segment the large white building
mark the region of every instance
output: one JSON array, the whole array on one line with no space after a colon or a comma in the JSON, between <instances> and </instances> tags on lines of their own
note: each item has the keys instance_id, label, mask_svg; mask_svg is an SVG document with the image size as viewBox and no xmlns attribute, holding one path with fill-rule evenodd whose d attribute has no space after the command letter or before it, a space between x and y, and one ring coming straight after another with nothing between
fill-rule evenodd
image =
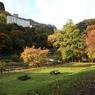
<instances>
[{"instance_id":1,"label":"large white building","mask_svg":"<svg viewBox=\"0 0 95 95\"><path fill-rule=\"evenodd\" d=\"M30 25L30 21L26 19L18 17L18 14L13 14L15 15L7 16L7 24L10 23L16 23L18 25L25 27L32 27Z\"/></svg>"}]
</instances>

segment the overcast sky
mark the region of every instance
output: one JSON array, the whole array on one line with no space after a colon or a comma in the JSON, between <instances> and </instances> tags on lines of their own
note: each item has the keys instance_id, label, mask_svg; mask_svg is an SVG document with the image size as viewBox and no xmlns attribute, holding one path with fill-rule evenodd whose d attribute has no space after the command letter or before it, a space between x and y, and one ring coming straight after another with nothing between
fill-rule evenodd
<instances>
[{"instance_id":1,"label":"overcast sky","mask_svg":"<svg viewBox=\"0 0 95 95\"><path fill-rule=\"evenodd\" d=\"M0 0L0 1L4 3L6 11L10 12L12 14L17 13L15 14L19 14L20 17L26 18L30 18L41 23L52 24L54 24L58 28L62 28L65 23L66 23L67 19L71 19L76 23L88 18L95 18L95 0Z\"/></svg>"}]
</instances>

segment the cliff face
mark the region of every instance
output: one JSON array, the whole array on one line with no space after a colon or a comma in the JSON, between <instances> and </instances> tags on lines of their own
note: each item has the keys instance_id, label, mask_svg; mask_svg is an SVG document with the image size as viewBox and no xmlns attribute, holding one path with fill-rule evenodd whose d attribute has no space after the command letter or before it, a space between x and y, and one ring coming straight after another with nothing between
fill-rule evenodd
<instances>
[{"instance_id":1,"label":"cliff face","mask_svg":"<svg viewBox=\"0 0 95 95\"><path fill-rule=\"evenodd\" d=\"M0 11L5 11L5 7L3 3L1 1L0 3Z\"/></svg>"}]
</instances>

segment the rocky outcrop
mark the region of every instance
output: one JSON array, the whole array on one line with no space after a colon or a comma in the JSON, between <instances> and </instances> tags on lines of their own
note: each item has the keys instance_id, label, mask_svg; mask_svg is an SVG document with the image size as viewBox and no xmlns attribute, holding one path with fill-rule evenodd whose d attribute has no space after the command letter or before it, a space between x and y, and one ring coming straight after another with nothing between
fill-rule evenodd
<instances>
[{"instance_id":1,"label":"rocky outcrop","mask_svg":"<svg viewBox=\"0 0 95 95\"><path fill-rule=\"evenodd\" d=\"M1 1L0 3L0 11L5 11L5 7L3 3Z\"/></svg>"}]
</instances>

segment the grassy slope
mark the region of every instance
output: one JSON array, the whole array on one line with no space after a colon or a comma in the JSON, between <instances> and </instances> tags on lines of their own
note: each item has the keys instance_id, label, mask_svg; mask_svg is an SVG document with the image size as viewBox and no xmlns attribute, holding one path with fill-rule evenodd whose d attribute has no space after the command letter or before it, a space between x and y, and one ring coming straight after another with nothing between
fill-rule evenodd
<instances>
[{"instance_id":1,"label":"grassy slope","mask_svg":"<svg viewBox=\"0 0 95 95\"><path fill-rule=\"evenodd\" d=\"M51 94L51 93L55 95L57 94L58 95L95 95L95 66L93 67L89 67L91 68L85 69L85 70L80 72L67 77L60 80L56 81L52 83L51 82L50 89L55 89L49 93Z\"/></svg>"},{"instance_id":2,"label":"grassy slope","mask_svg":"<svg viewBox=\"0 0 95 95\"><path fill-rule=\"evenodd\" d=\"M89 66L92 64L88 63L71 63L67 64L57 67L40 68L36 69L30 69L26 71L31 77L31 79L26 81L23 81L17 80L17 76L23 72L19 72L13 73L0 75L0 95L35 95L35 93L40 93L37 95L95 95L91 93L95 93L94 91L95 89L95 70L95 66ZM51 75L48 73L52 70L58 70L62 73L58 75Z\"/></svg>"}]
</instances>

